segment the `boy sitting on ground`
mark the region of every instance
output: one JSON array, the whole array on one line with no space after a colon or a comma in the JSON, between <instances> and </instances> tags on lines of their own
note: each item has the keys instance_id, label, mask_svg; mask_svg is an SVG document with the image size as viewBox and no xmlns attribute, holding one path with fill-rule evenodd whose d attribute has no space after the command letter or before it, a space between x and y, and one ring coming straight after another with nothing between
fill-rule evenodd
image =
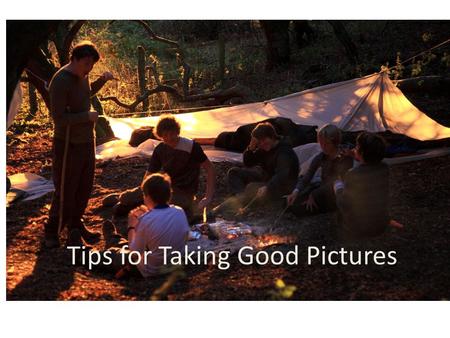
<instances>
[{"instance_id":1,"label":"boy sitting on ground","mask_svg":"<svg viewBox=\"0 0 450 338\"><path fill-rule=\"evenodd\" d=\"M385 144L382 137L372 133L364 132L357 137L357 145L355 149L355 158L362 164L347 172L343 180L336 180L334 184L334 188L338 210L339 230L339 235L344 238L350 239L377 236L384 232L389 222L389 170L388 165L382 162L385 152Z\"/></svg>"},{"instance_id":2,"label":"boy sitting on ground","mask_svg":"<svg viewBox=\"0 0 450 338\"><path fill-rule=\"evenodd\" d=\"M206 193L204 198L198 202L197 209L202 210L212 202L215 189L216 176L214 167L198 143L190 139L180 136L180 125L173 115L166 114L160 117L155 129L156 135L163 141L156 146L151 157L149 165L144 177L157 172L162 171L166 173L171 177L173 192L171 199L171 203L178 205L184 209L187 215L188 219L192 219L195 212L194 207L195 196L198 191L200 172L200 168L204 168L207 172L206 179ZM116 215L124 215L134 208L142 203L142 190L139 187L126 191L119 196L119 202L115 207L115 211Z\"/></svg>"},{"instance_id":3,"label":"boy sitting on ground","mask_svg":"<svg viewBox=\"0 0 450 338\"><path fill-rule=\"evenodd\" d=\"M257 125L252 132L252 136L251 141L247 149L243 154L244 168L236 167L230 169L227 175L229 192L235 196L228 199L218 207L214 209L214 213L229 212L236 212L238 208L248 203L255 198L259 202L270 200L272 201L281 200L281 197L291 191L295 185L297 179L299 167L298 159L291 146L278 136L273 126L268 121Z\"/></svg>"},{"instance_id":4,"label":"boy sitting on ground","mask_svg":"<svg viewBox=\"0 0 450 338\"><path fill-rule=\"evenodd\" d=\"M287 198L287 203L293 213L299 216L327 212L335 210L336 208L333 186L334 181L345 174L353 165L353 158L345 155L346 149L341 143L341 132L339 128L331 124L327 124L318 130L317 138L322 150L319 154L314 157L305 175L299 177L297 185ZM321 167L321 180L320 184L313 184L312 180L316 172Z\"/></svg>"},{"instance_id":5,"label":"boy sitting on ground","mask_svg":"<svg viewBox=\"0 0 450 338\"><path fill-rule=\"evenodd\" d=\"M165 174L153 174L145 178L141 186L144 198L144 205L131 211L128 218L128 241L118 234L112 222L106 221L103 226L104 237L106 242L105 249L111 252L112 263L108 265L104 264L100 265L110 270L111 268L116 272L124 269L137 272L144 277L148 277L159 274L164 263L163 252L159 247L164 246L170 246L173 250L183 252L184 246L188 237L189 227L185 213L180 207L167 204L171 197L171 182L169 176ZM131 250L139 252L142 258L137 265L122 266L122 253L127 256ZM148 251L152 251L147 256L147 262L143 259ZM129 250L124 249L125 245L129 245ZM129 262L127 257L124 262Z\"/></svg>"}]
</instances>

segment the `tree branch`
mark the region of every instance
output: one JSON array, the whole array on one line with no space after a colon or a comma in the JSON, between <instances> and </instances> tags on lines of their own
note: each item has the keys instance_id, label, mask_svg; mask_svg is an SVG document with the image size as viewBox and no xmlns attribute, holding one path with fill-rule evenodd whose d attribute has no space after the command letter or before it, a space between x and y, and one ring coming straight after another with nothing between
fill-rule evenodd
<instances>
[{"instance_id":1,"label":"tree branch","mask_svg":"<svg viewBox=\"0 0 450 338\"><path fill-rule=\"evenodd\" d=\"M99 100L102 101L112 101L117 104L117 105L126 109L130 110L132 105L131 104L127 104L120 101L117 97L113 96L108 96L106 97L99 97Z\"/></svg>"},{"instance_id":2,"label":"tree branch","mask_svg":"<svg viewBox=\"0 0 450 338\"><path fill-rule=\"evenodd\" d=\"M146 90L144 94L137 97L133 103L129 104L124 103L120 101L117 97L113 96L98 98L102 101L113 101L118 105L130 111L135 111L138 104L149 97L151 95L162 92L166 92L175 96L178 100L182 100L183 98L174 87L169 86L165 85L160 85L150 90Z\"/></svg>"},{"instance_id":3,"label":"tree branch","mask_svg":"<svg viewBox=\"0 0 450 338\"><path fill-rule=\"evenodd\" d=\"M72 26L69 31L66 35L64 39L63 46L62 44L60 59L61 65L65 64L69 62L69 57L70 47L76 35L87 20L77 20Z\"/></svg>"},{"instance_id":4,"label":"tree branch","mask_svg":"<svg viewBox=\"0 0 450 338\"><path fill-rule=\"evenodd\" d=\"M225 89L221 89L210 92L187 96L184 100L186 102L190 102L210 99L214 99L220 102L222 102L235 97L239 97L243 98L249 95L248 89L240 84L237 84L232 87Z\"/></svg>"},{"instance_id":5,"label":"tree branch","mask_svg":"<svg viewBox=\"0 0 450 338\"><path fill-rule=\"evenodd\" d=\"M179 94L177 90L173 87L165 85L161 85L154 88L155 89L148 90L142 95L136 98L136 99L133 103L129 104L122 102L115 96L111 96L100 98L100 101L112 101L121 107L126 109L131 112L135 111L138 104L147 98L151 95L162 92L166 92L170 94L174 95L177 100L183 102L190 102L213 99L220 103L221 103L232 98L243 98L248 97L249 93L247 88L238 84L230 88L222 90L218 90L207 93L192 95L185 97Z\"/></svg>"},{"instance_id":6,"label":"tree branch","mask_svg":"<svg viewBox=\"0 0 450 338\"><path fill-rule=\"evenodd\" d=\"M164 38L159 36L155 33L153 31L147 23L143 20L133 20L136 22L140 24L145 30L149 36L151 40L159 41L165 43L166 43L177 48L177 49L181 49L180 48L179 44L175 41Z\"/></svg>"}]
</instances>

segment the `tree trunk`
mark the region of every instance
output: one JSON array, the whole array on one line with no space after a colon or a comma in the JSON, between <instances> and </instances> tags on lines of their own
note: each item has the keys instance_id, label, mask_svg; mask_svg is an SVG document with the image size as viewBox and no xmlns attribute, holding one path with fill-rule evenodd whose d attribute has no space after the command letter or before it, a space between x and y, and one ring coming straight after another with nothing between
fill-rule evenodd
<instances>
[{"instance_id":1,"label":"tree trunk","mask_svg":"<svg viewBox=\"0 0 450 338\"><path fill-rule=\"evenodd\" d=\"M91 98L91 104L94 109L100 114L98 115L104 115L104 111L100 101L97 95Z\"/></svg>"},{"instance_id":2,"label":"tree trunk","mask_svg":"<svg viewBox=\"0 0 450 338\"><path fill-rule=\"evenodd\" d=\"M31 82L28 82L28 87L29 107L29 114L26 119L28 121L32 120L36 115L38 108L37 98L36 94L36 90L34 86Z\"/></svg>"},{"instance_id":3,"label":"tree trunk","mask_svg":"<svg viewBox=\"0 0 450 338\"><path fill-rule=\"evenodd\" d=\"M358 64L358 52L356 47L350 37L344 25L341 21L328 21L333 28L335 34L339 41L341 42L345 49L347 57L350 63L355 65Z\"/></svg>"},{"instance_id":4,"label":"tree trunk","mask_svg":"<svg viewBox=\"0 0 450 338\"><path fill-rule=\"evenodd\" d=\"M302 48L315 39L316 35L315 33L309 24L308 21L304 20L299 20L301 21L296 20L298 21L294 21L294 23L295 37L298 48Z\"/></svg>"},{"instance_id":5,"label":"tree trunk","mask_svg":"<svg viewBox=\"0 0 450 338\"><path fill-rule=\"evenodd\" d=\"M27 75L42 97L48 109L50 108L48 89L49 82L58 69L57 65L54 65L43 49L39 49L31 55L27 65ZM71 27L70 21L61 21L55 33L54 40L58 55L60 66L64 65L69 62L70 47L77 33L85 22L85 20L76 21Z\"/></svg>"},{"instance_id":6,"label":"tree trunk","mask_svg":"<svg viewBox=\"0 0 450 338\"><path fill-rule=\"evenodd\" d=\"M47 57L41 49L37 49L30 57L26 66L26 72L30 82L34 85L46 104L47 108L50 108L50 100L48 90L48 86L52 77L56 72L57 68Z\"/></svg>"},{"instance_id":7,"label":"tree trunk","mask_svg":"<svg viewBox=\"0 0 450 338\"><path fill-rule=\"evenodd\" d=\"M8 20L6 25L7 29L7 111L9 110L9 106L16 86L27 63L32 54L38 50L39 45L46 41L51 33L55 31L59 23L57 20L52 21L30 20Z\"/></svg>"},{"instance_id":8,"label":"tree trunk","mask_svg":"<svg viewBox=\"0 0 450 338\"><path fill-rule=\"evenodd\" d=\"M142 95L145 93L147 85L146 81L145 70L145 51L143 47L138 45L137 49L138 59L138 83L140 90L140 95ZM142 111L146 112L147 111L148 111L149 106L149 102L148 98L142 101Z\"/></svg>"},{"instance_id":9,"label":"tree trunk","mask_svg":"<svg viewBox=\"0 0 450 338\"><path fill-rule=\"evenodd\" d=\"M219 34L218 47L219 61L218 76L218 80L221 88L223 88L224 84L225 64L225 43L224 39L223 34Z\"/></svg>"},{"instance_id":10,"label":"tree trunk","mask_svg":"<svg viewBox=\"0 0 450 338\"><path fill-rule=\"evenodd\" d=\"M266 70L270 70L278 66L284 65L289 63L290 59L289 29L289 21L285 20L270 20L272 21L260 20L261 24L265 34L267 42L266 63Z\"/></svg>"}]
</instances>

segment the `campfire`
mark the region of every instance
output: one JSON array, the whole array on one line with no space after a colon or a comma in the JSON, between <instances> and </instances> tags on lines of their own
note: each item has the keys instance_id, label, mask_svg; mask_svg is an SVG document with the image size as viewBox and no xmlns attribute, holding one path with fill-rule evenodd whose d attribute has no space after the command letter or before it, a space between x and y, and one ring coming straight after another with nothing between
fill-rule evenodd
<instances>
[{"instance_id":1,"label":"campfire","mask_svg":"<svg viewBox=\"0 0 450 338\"><path fill-rule=\"evenodd\" d=\"M293 238L287 236L283 236L272 234L263 234L265 235L258 236L257 239L257 246L258 248L262 248L277 244L288 244L292 242L293 242Z\"/></svg>"},{"instance_id":2,"label":"campfire","mask_svg":"<svg viewBox=\"0 0 450 338\"><path fill-rule=\"evenodd\" d=\"M196 241L202 238L215 241L214 248L215 251L228 250L234 253L244 246L250 246L256 249L263 249L276 244L289 244L294 242L294 238L272 233L267 233L267 229L263 229L260 227L253 227L249 224L241 222L226 220L222 219L218 219L213 222L207 222L207 214L206 207L203 211L203 223L195 224L192 228L190 239ZM202 244L206 247L210 247L212 243Z\"/></svg>"}]
</instances>

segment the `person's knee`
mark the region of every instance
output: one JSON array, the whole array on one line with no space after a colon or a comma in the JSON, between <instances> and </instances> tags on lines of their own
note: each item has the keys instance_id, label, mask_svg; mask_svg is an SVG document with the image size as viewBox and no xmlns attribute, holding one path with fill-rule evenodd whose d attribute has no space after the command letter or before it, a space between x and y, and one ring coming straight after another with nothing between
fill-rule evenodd
<instances>
[{"instance_id":1,"label":"person's knee","mask_svg":"<svg viewBox=\"0 0 450 338\"><path fill-rule=\"evenodd\" d=\"M143 196L142 191L140 187L136 187L136 188L128 190L119 195L119 202L124 205L133 205L137 204L142 203L143 199Z\"/></svg>"},{"instance_id":2,"label":"person's knee","mask_svg":"<svg viewBox=\"0 0 450 338\"><path fill-rule=\"evenodd\" d=\"M244 177L242 172L243 172L242 168L236 167L230 169L227 173L227 184L229 193L234 195L244 190L246 181Z\"/></svg>"},{"instance_id":3,"label":"person's knee","mask_svg":"<svg viewBox=\"0 0 450 338\"><path fill-rule=\"evenodd\" d=\"M234 167L230 169L229 169L227 173L227 177L230 181L230 179L240 178L242 170L242 169L238 167Z\"/></svg>"},{"instance_id":4,"label":"person's knee","mask_svg":"<svg viewBox=\"0 0 450 338\"><path fill-rule=\"evenodd\" d=\"M264 186L266 184L263 182L250 182L252 183L247 184L245 190L246 193L255 194L259 189L260 188Z\"/></svg>"},{"instance_id":5,"label":"person's knee","mask_svg":"<svg viewBox=\"0 0 450 338\"><path fill-rule=\"evenodd\" d=\"M178 206L186 210L187 209L192 209L193 203L194 203L194 199L193 196L189 196L178 194L173 194L171 198L170 203Z\"/></svg>"}]
</instances>

